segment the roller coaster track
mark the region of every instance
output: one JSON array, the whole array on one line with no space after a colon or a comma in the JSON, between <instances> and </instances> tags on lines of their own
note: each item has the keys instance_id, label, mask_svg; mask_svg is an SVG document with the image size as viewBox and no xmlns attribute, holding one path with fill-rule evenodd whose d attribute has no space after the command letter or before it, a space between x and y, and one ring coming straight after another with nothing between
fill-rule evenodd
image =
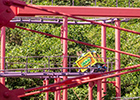
<instances>
[{"instance_id":1,"label":"roller coaster track","mask_svg":"<svg viewBox=\"0 0 140 100\"><path fill-rule=\"evenodd\" d=\"M13 18L10 22L19 23L41 23L56 24L63 24L63 19L57 18L48 18L34 17L17 17ZM100 23L114 23L115 19L113 18L98 18L96 19L89 19L87 20L96 21ZM90 22L81 22L77 20L72 19L68 19L68 24L77 25L85 25L94 24ZM128 22L129 20L129 18L125 18L120 21L122 22Z\"/></svg>"},{"instance_id":2,"label":"roller coaster track","mask_svg":"<svg viewBox=\"0 0 140 100\"><path fill-rule=\"evenodd\" d=\"M47 87L48 89L43 90L39 91L37 91L25 94L19 96L17 97L22 97L31 95L40 93L45 92L52 92L56 91L70 88L75 87L79 85L93 81L97 81L105 78L118 77L116 76L130 73L140 71L140 69L136 69L131 71L122 72L113 74L110 73L112 73L125 70L136 68L140 67L140 64L132 66L131 66L121 69L108 72L103 73L91 74L81 76L69 79L67 79L63 81L57 83L51 84L44 86L33 88L25 90L25 92L28 92L36 90L42 89ZM67 86L63 88L64 87L57 89L59 88L56 88L62 86Z\"/></svg>"},{"instance_id":3,"label":"roller coaster track","mask_svg":"<svg viewBox=\"0 0 140 100\"><path fill-rule=\"evenodd\" d=\"M26 67L25 69L8 69L0 70L3 73L0 73L0 77L10 77L8 76L15 77L21 77L32 78L30 77L37 78L47 78L52 76L56 76L56 77L61 76L78 76L76 77L67 79L63 81L52 84L47 85L39 87L37 87L29 89L24 90L26 89L9 90L4 86L1 83L0 86L1 89L0 94L0 100L10 100L12 97L12 100L19 100L20 97L24 97L27 96L44 92L52 92L60 90L66 89L80 85L86 83L101 80L106 78L117 77L124 74L140 71L140 69L138 69L139 66L140 68L140 64L138 65L130 66L125 68L107 72L101 73L102 72L96 73L83 73L79 72L77 73L61 72L63 73L58 72L56 73L52 72L47 72L45 71L49 69L43 68L41 68L42 72L38 72L34 73L28 71L33 70L37 70L35 69L30 69ZM125 52L118 50L116 50L105 47L94 45L87 43L70 39L57 36L54 35L41 32L40 32L26 28L21 27L19 26L15 26L15 24L9 22L15 15L15 13L13 11L10 15L11 9L9 9L11 5L22 8L26 7L37 10L49 13L56 15L64 16L76 19L77 20L85 21L91 24L95 24L103 26L110 27L116 29L134 33L140 35L140 32L133 31L128 29L125 29L120 27L109 25L107 24L94 21L81 18L68 13L66 13L59 11L49 9L45 9L41 7L37 6L27 5L25 3L14 0L4 0L4 2L1 2L0 0L0 3L2 10L0 10L2 16L0 16L0 19L3 21L0 21L0 27L4 26L26 30L33 32L34 32L52 37L53 37L74 42L81 44L88 45L86 46L96 47L102 49L111 51L128 55L140 58L140 56L138 55L133 54ZM140 17L140 15L136 13L137 11L138 13L139 9L130 8L129 11L131 10L135 11L133 15L133 16L127 13L129 15L127 15L122 12L117 12L118 15L113 15L113 17L118 16L116 17ZM112 8L105 11L112 10L112 9L117 11L118 9L123 11L127 11L129 9L119 8ZM122 71L133 69L134 68L138 68L134 70L123 72L119 72ZM110 16L111 18L111 15L106 15L106 14L103 16ZM12 94L13 95L8 95L8 93ZM99 10L101 8L95 8ZM18 91L21 91L21 93L18 93ZM51 77L54 78L56 78L55 77ZM63 86L65 87L60 87ZM10 96L11 98L9 99ZM6 93L5 91L6 89Z\"/></svg>"},{"instance_id":4,"label":"roller coaster track","mask_svg":"<svg viewBox=\"0 0 140 100\"><path fill-rule=\"evenodd\" d=\"M79 85L93 81L95 82L102 79L106 78L117 77L119 75L121 75L134 72L140 71L140 69L137 69L129 71L124 72L116 73L115 72L127 70L140 67L140 64L137 65L131 66L121 69L108 72L102 73L94 73L92 74L91 72L91 74L79 76L74 78L70 78L63 81L52 84L50 84L45 86L37 87L24 90L26 89L18 89L14 91L20 91L20 93L18 94L12 94L14 95L16 99L11 99L14 100L18 100L18 98L27 96L37 94L44 92L52 92L56 91L70 88L75 87ZM1 84L0 83L0 87L5 89L5 87ZM0 99L4 97L0 96ZM111 73L115 73L116 74L111 74ZM61 86L65 86L66 87L61 87ZM46 89L43 88L46 88L47 86L47 89ZM40 90L43 89L45 90ZM58 87L60 88L57 88ZM38 90L40 91L37 91Z\"/></svg>"},{"instance_id":5,"label":"roller coaster track","mask_svg":"<svg viewBox=\"0 0 140 100\"><path fill-rule=\"evenodd\" d=\"M92 73L98 73L93 71L98 68L94 67L74 67L75 61L76 58L77 60L77 56L67 56L68 61L69 61L67 66L66 67L62 67L62 62L63 56L24 56L26 57L22 56L17 57L19 56L15 57L6 57L4 58L5 62L5 68L4 70L0 70L0 72L4 72L2 73L0 73L0 77L16 77L39 78L55 78L65 76L73 77L75 76L86 75ZM107 72L113 70L113 65L119 60L112 58L108 58L100 57L100 58L106 60L106 63L104 63L107 67ZM61 59L59 61L55 62L54 62L50 59L55 59L53 58L57 59ZM84 69L88 70L88 72L82 72L79 70ZM35 62L35 59L40 59L40 62ZM66 71L68 72L63 72L64 69L68 70ZM18 66L18 69L14 69L17 68ZM99 58L99 57L97 57L95 58ZM12 61L14 62L9 62Z\"/></svg>"}]
</instances>

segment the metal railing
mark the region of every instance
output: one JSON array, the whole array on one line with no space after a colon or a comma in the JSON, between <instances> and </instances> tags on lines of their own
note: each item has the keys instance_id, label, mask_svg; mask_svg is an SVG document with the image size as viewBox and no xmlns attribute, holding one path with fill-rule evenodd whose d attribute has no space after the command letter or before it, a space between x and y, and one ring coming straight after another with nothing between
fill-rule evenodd
<instances>
[{"instance_id":1,"label":"metal railing","mask_svg":"<svg viewBox=\"0 0 140 100\"><path fill-rule=\"evenodd\" d=\"M34 17L17 17L13 18L10 22L19 23L41 23L56 24L63 24L63 19L59 18L48 18ZM75 25L89 25L94 23L80 21L75 19L68 19L68 24ZM87 19L89 20L96 21L102 23L114 23L115 19L116 18L97 18L93 19ZM119 20L121 20L121 22L128 22L129 20L129 18L124 18Z\"/></svg>"},{"instance_id":2,"label":"metal railing","mask_svg":"<svg viewBox=\"0 0 140 100\"><path fill-rule=\"evenodd\" d=\"M93 72L93 67L83 67L79 68L75 63L76 59L77 61L77 56L67 56L68 61L67 66L63 67L62 65L62 61L64 56L28 56L24 57L20 56L22 57L7 57L3 58L5 59L5 67L4 72L17 72L19 71L28 73L29 72L35 71L38 72L63 72L63 69L68 69L66 70L70 73L75 72L80 72L81 69L86 69L91 71L88 72ZM106 59L105 66L106 64L107 70L107 71L111 71L114 70L115 63L116 59L110 58L100 58L102 59Z\"/></svg>"}]
</instances>

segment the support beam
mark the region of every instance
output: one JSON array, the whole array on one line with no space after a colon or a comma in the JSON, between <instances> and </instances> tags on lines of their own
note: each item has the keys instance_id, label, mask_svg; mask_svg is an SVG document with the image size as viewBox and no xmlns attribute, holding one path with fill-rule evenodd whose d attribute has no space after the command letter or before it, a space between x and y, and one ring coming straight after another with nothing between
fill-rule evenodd
<instances>
[{"instance_id":1,"label":"support beam","mask_svg":"<svg viewBox=\"0 0 140 100\"><path fill-rule=\"evenodd\" d=\"M44 86L49 84L49 80L47 79L46 78L43 82L43 84ZM49 92L45 92L45 100L49 100ZM46 89L47 89L47 88L46 87Z\"/></svg>"},{"instance_id":2,"label":"support beam","mask_svg":"<svg viewBox=\"0 0 140 100\"><path fill-rule=\"evenodd\" d=\"M116 29L115 30L115 48L116 50L120 50L120 30ZM121 85L120 80L121 82L120 77L119 75L117 78L116 76L116 97L121 97ZM117 60L115 62L115 68L116 70L120 69L120 53L115 52L117 53L115 53L115 57ZM120 27L120 20L117 19L115 22L115 25L116 27ZM121 73L119 71L115 73ZM118 99L116 100L121 100L119 99Z\"/></svg>"},{"instance_id":3,"label":"support beam","mask_svg":"<svg viewBox=\"0 0 140 100\"><path fill-rule=\"evenodd\" d=\"M102 80L97 80L97 100L101 100L102 96L101 90L102 92L101 88L102 90L101 85Z\"/></svg>"},{"instance_id":4,"label":"support beam","mask_svg":"<svg viewBox=\"0 0 140 100\"><path fill-rule=\"evenodd\" d=\"M58 92L57 95L57 100L61 100L61 91L59 90L60 91L56 91ZM58 84L61 80L61 78L57 78L57 79ZM60 87L57 88L60 89Z\"/></svg>"},{"instance_id":5,"label":"support beam","mask_svg":"<svg viewBox=\"0 0 140 100\"><path fill-rule=\"evenodd\" d=\"M140 17L140 8L127 8L105 7L93 7L77 6L44 6L34 5L34 7L38 7L43 9L47 9L54 10L56 11L70 14L74 16L79 16L96 17L131 17L135 18ZM54 16L57 14L50 13L45 11L41 11L33 8L26 7L23 9L21 8L11 7L14 13L18 16L32 16L41 15L45 15L49 16L48 15Z\"/></svg>"},{"instance_id":6,"label":"support beam","mask_svg":"<svg viewBox=\"0 0 140 100\"><path fill-rule=\"evenodd\" d=\"M7 28L3 27L1 29L1 70L3 70L5 69L5 38L6 32L5 34L6 29ZM1 78L1 82L4 86L5 84L5 78L3 78L5 77ZM3 72L4 72L5 71L3 71Z\"/></svg>"},{"instance_id":7,"label":"support beam","mask_svg":"<svg viewBox=\"0 0 140 100\"><path fill-rule=\"evenodd\" d=\"M63 67L67 67L67 46L68 48L67 44L67 40L63 40ZM63 20L63 38L67 38L67 31L68 33L67 24L68 26L67 20L68 22L67 17L64 17ZM63 100L67 100L67 89L64 89L63 92ZM66 80L67 78L67 76L65 76L64 75L63 80ZM63 69L63 72L67 72L67 69Z\"/></svg>"},{"instance_id":8,"label":"support beam","mask_svg":"<svg viewBox=\"0 0 140 100\"><path fill-rule=\"evenodd\" d=\"M61 100L61 98L60 89L59 91L55 91L55 98L54 96L55 99L53 100ZM60 82L61 79L59 78L55 78L54 81L54 83L56 83ZM60 87L57 87L58 90Z\"/></svg>"},{"instance_id":9,"label":"support beam","mask_svg":"<svg viewBox=\"0 0 140 100\"><path fill-rule=\"evenodd\" d=\"M89 82L89 99L87 100L93 100L93 90L94 82Z\"/></svg>"},{"instance_id":10,"label":"support beam","mask_svg":"<svg viewBox=\"0 0 140 100\"><path fill-rule=\"evenodd\" d=\"M102 47L106 47L106 27L105 26L101 26L101 45ZM102 83L102 90L103 88L102 92L102 96L103 98L106 94L105 95L106 91L106 83ZM102 49L102 50L101 54L102 52L103 61L106 62L106 50L104 49ZM105 82L107 80L105 79L101 80Z\"/></svg>"},{"instance_id":11,"label":"support beam","mask_svg":"<svg viewBox=\"0 0 140 100\"><path fill-rule=\"evenodd\" d=\"M54 94L54 100L59 100L57 99L58 93L58 91L56 91L54 92L55 96ZM54 83L57 83L57 78L55 78L54 81Z\"/></svg>"}]
</instances>

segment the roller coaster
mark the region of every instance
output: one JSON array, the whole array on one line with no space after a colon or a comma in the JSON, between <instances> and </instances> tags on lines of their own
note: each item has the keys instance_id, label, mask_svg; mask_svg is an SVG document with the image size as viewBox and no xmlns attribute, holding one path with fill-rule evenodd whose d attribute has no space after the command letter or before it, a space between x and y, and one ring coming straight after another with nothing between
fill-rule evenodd
<instances>
[{"instance_id":1,"label":"roller coaster","mask_svg":"<svg viewBox=\"0 0 140 100\"><path fill-rule=\"evenodd\" d=\"M92 89L95 84L97 84L97 100L101 100L104 95L103 92L106 92L106 83L111 83L115 86L116 90L116 94L117 100L120 100L121 95L120 76L124 74L140 71L138 68L140 64L126 67L121 69L120 62L120 54L128 55L134 57L140 58L140 55L131 54L120 50L120 30L140 35L140 32L135 31L123 28L120 27L120 22L122 21L117 18L139 18L140 14L139 15L140 9L138 8L132 8L104 7L100 7L68 6L43 6L26 4L25 2L17 0L0 0L0 16L1 38L1 66L0 75L1 79L0 88L0 100L20 100L20 98L28 96L45 92L46 94L46 100L49 100L48 92L55 92L55 100L61 100L59 99L67 100L67 89L86 83L89 83L89 100L93 100L93 94ZM63 56L57 56L63 58L62 67L56 67L50 64L50 56L43 57L48 59L48 64L40 64L44 68L29 68L28 66L32 64L33 67L36 64L28 62L28 58L34 58L32 57L18 57L21 59L25 58L25 62L6 62L6 59L10 59L9 57L5 57L5 27L16 28L33 32L51 37L54 37L62 40L63 48ZM75 23L82 24L96 24L102 26L102 45L100 46L92 44L74 40L67 37L68 32L67 27L68 24L77 24ZM58 36L38 31L27 28L16 26L15 22L33 23L37 23L38 20L34 20L34 22L26 16L32 16L34 17L38 15L45 16L62 16L64 19L53 19L55 24L61 24L63 25L61 34L63 34L62 36ZM28 89L20 88L21 89L10 90L5 87L5 77L13 77L36 78L40 78L44 79L44 86L36 87ZM73 57L68 56L67 51L67 41L69 41L85 45L102 49L102 57L100 57L93 52L88 52L80 57L77 61L71 63ZM107 48L106 45L106 27L115 28L115 39L116 37L115 45L115 49ZM81 18L83 17L112 17L108 21L104 21L92 20ZM9 68L11 63L13 64L22 64L26 67L19 69L15 69ZM115 52L116 56L115 59L106 57L106 50L110 51ZM49 84L48 78L52 78L56 79L56 83ZM116 77L116 81L106 81L106 78ZM19 21L17 16L27 17L28 20L21 20L21 17ZM60 90L63 90L63 98L60 98ZM44 19L40 19L38 23L45 23ZM106 24L111 22L115 22L115 26L108 24ZM113 64L115 64L115 70L109 70L113 68ZM67 21L72 20L67 18L73 18L72 21L74 22L69 22ZM71 67L76 63L78 67ZM70 70L76 69L77 70L74 72ZM76 22L79 20L85 22ZM62 77L63 81L59 81ZM29 71L34 70L34 73ZM123 19L123 20L128 21L127 19ZM108 59L114 59L109 61ZM53 23L49 21L48 23ZM39 72L35 70L40 70ZM135 70L128 70L133 69Z\"/></svg>"}]
</instances>

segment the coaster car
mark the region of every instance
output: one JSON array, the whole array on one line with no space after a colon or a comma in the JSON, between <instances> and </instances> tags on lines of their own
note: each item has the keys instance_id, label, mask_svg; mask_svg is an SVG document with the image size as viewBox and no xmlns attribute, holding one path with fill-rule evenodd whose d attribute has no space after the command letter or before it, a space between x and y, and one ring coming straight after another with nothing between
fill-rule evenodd
<instances>
[{"instance_id":1,"label":"coaster car","mask_svg":"<svg viewBox=\"0 0 140 100\"><path fill-rule=\"evenodd\" d=\"M84 52L83 54L81 50L79 54L78 52L77 54L79 56L77 61L75 62L78 67L83 68L83 67L88 69L82 69L79 71L84 72L105 72L107 69L106 65L105 67L105 62L103 62L103 61L99 54L96 53L96 51L91 51L87 50L89 51L85 54Z\"/></svg>"}]
</instances>

